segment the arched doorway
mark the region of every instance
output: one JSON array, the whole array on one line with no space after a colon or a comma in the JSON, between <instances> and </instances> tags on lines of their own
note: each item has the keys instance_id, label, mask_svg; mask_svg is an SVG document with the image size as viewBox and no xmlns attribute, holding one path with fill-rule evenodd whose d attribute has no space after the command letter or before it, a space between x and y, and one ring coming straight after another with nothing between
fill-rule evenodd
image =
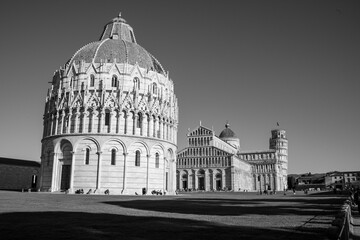
<instances>
[{"instance_id":1,"label":"arched doorway","mask_svg":"<svg viewBox=\"0 0 360 240\"><path fill-rule=\"evenodd\" d=\"M217 173L215 176L216 188L216 190L221 190L222 188L222 177L221 173Z\"/></svg>"},{"instance_id":2,"label":"arched doorway","mask_svg":"<svg viewBox=\"0 0 360 240\"><path fill-rule=\"evenodd\" d=\"M201 190L205 190L205 171L201 169L202 170L199 170L198 174L197 178L198 176L198 189Z\"/></svg>"},{"instance_id":3,"label":"arched doorway","mask_svg":"<svg viewBox=\"0 0 360 240\"><path fill-rule=\"evenodd\" d=\"M62 140L60 146L60 150L61 152L59 156L59 178L60 176L59 183L60 183L59 190L64 191L68 190L70 188L71 174L72 154L72 150L73 150L72 146L70 142L66 140Z\"/></svg>"},{"instance_id":4,"label":"arched doorway","mask_svg":"<svg viewBox=\"0 0 360 240\"><path fill-rule=\"evenodd\" d=\"M186 173L182 175L182 185L184 190L187 190L188 188L188 177Z\"/></svg>"}]
</instances>

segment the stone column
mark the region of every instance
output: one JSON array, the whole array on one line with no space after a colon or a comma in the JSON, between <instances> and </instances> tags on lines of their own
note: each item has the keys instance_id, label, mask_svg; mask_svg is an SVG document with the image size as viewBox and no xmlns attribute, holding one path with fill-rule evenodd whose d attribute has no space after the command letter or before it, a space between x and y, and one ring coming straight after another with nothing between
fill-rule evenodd
<instances>
[{"instance_id":1,"label":"stone column","mask_svg":"<svg viewBox=\"0 0 360 240\"><path fill-rule=\"evenodd\" d=\"M222 188L224 189L226 186L226 174L224 169L222 169Z\"/></svg>"},{"instance_id":2,"label":"stone column","mask_svg":"<svg viewBox=\"0 0 360 240\"><path fill-rule=\"evenodd\" d=\"M178 188L179 190L183 188L182 186L181 177L182 179L181 174L179 170L179 175L178 173L176 178L178 183ZM189 181L188 182L189 184Z\"/></svg>"},{"instance_id":3,"label":"stone column","mask_svg":"<svg viewBox=\"0 0 360 240\"><path fill-rule=\"evenodd\" d=\"M188 183L187 185L188 189L192 189L193 187L192 188L193 181L192 177L193 179L192 170L190 169L188 169L188 173L187 177Z\"/></svg>"},{"instance_id":4,"label":"stone column","mask_svg":"<svg viewBox=\"0 0 360 240\"><path fill-rule=\"evenodd\" d=\"M58 133L58 125L59 115L59 111L56 112L56 117L55 128L54 135L57 135Z\"/></svg>"},{"instance_id":5,"label":"stone column","mask_svg":"<svg viewBox=\"0 0 360 240\"><path fill-rule=\"evenodd\" d=\"M231 168L231 184L230 184L232 192L233 191L235 191L235 169L233 165Z\"/></svg>"},{"instance_id":6,"label":"stone column","mask_svg":"<svg viewBox=\"0 0 360 240\"><path fill-rule=\"evenodd\" d=\"M149 176L150 172L149 169L150 159L151 155L146 155L147 159L147 167L146 180L146 184L147 194L149 194Z\"/></svg>"},{"instance_id":7,"label":"stone column","mask_svg":"<svg viewBox=\"0 0 360 240\"><path fill-rule=\"evenodd\" d=\"M70 193L74 193L74 180L75 164L75 152L73 151L71 152L72 156L71 167L70 184L70 188L69 191Z\"/></svg>"},{"instance_id":8,"label":"stone column","mask_svg":"<svg viewBox=\"0 0 360 240\"><path fill-rule=\"evenodd\" d=\"M130 113L126 112L125 115L124 129L124 133L127 134L129 134L128 126L128 122L129 114Z\"/></svg>"},{"instance_id":9,"label":"stone column","mask_svg":"<svg viewBox=\"0 0 360 240\"><path fill-rule=\"evenodd\" d=\"M83 113L82 114L82 126L81 133L85 133L86 123L86 121L89 115L86 109L85 109Z\"/></svg>"},{"instance_id":10,"label":"stone column","mask_svg":"<svg viewBox=\"0 0 360 240\"><path fill-rule=\"evenodd\" d=\"M72 114L72 112L73 111L69 110L68 117L68 122L67 120L68 125L67 123L66 133L69 134L71 129Z\"/></svg>"},{"instance_id":11,"label":"stone column","mask_svg":"<svg viewBox=\"0 0 360 240\"><path fill-rule=\"evenodd\" d=\"M49 120L48 129L47 133L48 131L48 136L51 136L52 134L54 117L53 113L50 113L49 116Z\"/></svg>"},{"instance_id":12,"label":"stone column","mask_svg":"<svg viewBox=\"0 0 360 240\"><path fill-rule=\"evenodd\" d=\"M79 131L78 126L79 116L80 114L78 110L77 111L75 114L75 120L74 133L78 133Z\"/></svg>"},{"instance_id":13,"label":"stone column","mask_svg":"<svg viewBox=\"0 0 360 240\"><path fill-rule=\"evenodd\" d=\"M216 187L216 175L213 169L212 171L212 188L213 190L217 190Z\"/></svg>"},{"instance_id":14,"label":"stone column","mask_svg":"<svg viewBox=\"0 0 360 240\"><path fill-rule=\"evenodd\" d=\"M164 120L162 123L162 139L164 139L165 141L166 137L166 124Z\"/></svg>"},{"instance_id":15,"label":"stone column","mask_svg":"<svg viewBox=\"0 0 360 240\"><path fill-rule=\"evenodd\" d=\"M168 188L168 192L172 193L170 194L175 194L176 186L176 181L174 181L175 177L174 179L173 174L176 174L176 156L175 154L174 159L169 160L169 171Z\"/></svg>"},{"instance_id":16,"label":"stone column","mask_svg":"<svg viewBox=\"0 0 360 240\"><path fill-rule=\"evenodd\" d=\"M64 120L65 115L64 111L62 111L61 116L61 121L60 130L59 134L63 134Z\"/></svg>"},{"instance_id":17,"label":"stone column","mask_svg":"<svg viewBox=\"0 0 360 240\"><path fill-rule=\"evenodd\" d=\"M194 185L195 185L194 188L197 189L199 188L198 183L198 177L196 172L195 170L194 177L195 182Z\"/></svg>"},{"instance_id":18,"label":"stone column","mask_svg":"<svg viewBox=\"0 0 360 240\"><path fill-rule=\"evenodd\" d=\"M101 187L101 173L102 157L102 153L100 150L98 153L97 151L98 157L98 162L97 171L97 175L96 190L97 192L100 191Z\"/></svg>"},{"instance_id":19,"label":"stone column","mask_svg":"<svg viewBox=\"0 0 360 240\"><path fill-rule=\"evenodd\" d=\"M149 137L149 130L150 116L146 114L144 114L143 123L143 134L141 135L148 137Z\"/></svg>"},{"instance_id":20,"label":"stone column","mask_svg":"<svg viewBox=\"0 0 360 240\"><path fill-rule=\"evenodd\" d=\"M162 121L160 118L158 122L159 124L159 130L158 128L159 133L158 138L161 139L162 139L163 130L162 127Z\"/></svg>"},{"instance_id":21,"label":"stone column","mask_svg":"<svg viewBox=\"0 0 360 240\"><path fill-rule=\"evenodd\" d=\"M109 122L108 131L106 132L111 133L113 133L113 128L112 130L113 126L113 122L112 124L114 112L115 111L111 110L109 118Z\"/></svg>"},{"instance_id":22,"label":"stone column","mask_svg":"<svg viewBox=\"0 0 360 240\"><path fill-rule=\"evenodd\" d=\"M137 126L138 112L136 111L135 110L134 115L132 121L133 119L133 125L132 134L134 135L138 135L136 129L137 131Z\"/></svg>"},{"instance_id":23,"label":"stone column","mask_svg":"<svg viewBox=\"0 0 360 240\"><path fill-rule=\"evenodd\" d=\"M95 132L94 131L94 120L95 112L94 109L91 113L91 118L90 116L91 120L91 124L89 124L90 126L89 133Z\"/></svg>"},{"instance_id":24,"label":"stone column","mask_svg":"<svg viewBox=\"0 0 360 240\"><path fill-rule=\"evenodd\" d=\"M153 127L153 118L151 114L149 114L148 125L148 137L153 137L153 130L154 132Z\"/></svg>"},{"instance_id":25,"label":"stone column","mask_svg":"<svg viewBox=\"0 0 360 240\"><path fill-rule=\"evenodd\" d=\"M99 115L100 116L99 123L98 133L102 133L104 130L105 113L104 109L102 109Z\"/></svg>"},{"instance_id":26,"label":"stone column","mask_svg":"<svg viewBox=\"0 0 360 240\"><path fill-rule=\"evenodd\" d=\"M119 109L117 116L117 126L116 133L119 133L117 134L121 133L120 125L121 121L122 113Z\"/></svg>"},{"instance_id":27,"label":"stone column","mask_svg":"<svg viewBox=\"0 0 360 240\"><path fill-rule=\"evenodd\" d=\"M127 192L126 187L126 183L127 167L127 157L128 153L123 153L124 157L124 166L123 170L124 168L123 177L123 185L122 194L126 194Z\"/></svg>"},{"instance_id":28,"label":"stone column","mask_svg":"<svg viewBox=\"0 0 360 240\"><path fill-rule=\"evenodd\" d=\"M210 186L209 185L209 174L207 168L204 172L204 185L205 191L209 191Z\"/></svg>"},{"instance_id":29,"label":"stone column","mask_svg":"<svg viewBox=\"0 0 360 240\"><path fill-rule=\"evenodd\" d=\"M154 120L153 118L153 125L154 123L153 128L153 134L152 132L153 136L153 137L157 138L158 137L157 133L158 125L158 121L156 117Z\"/></svg>"},{"instance_id":30,"label":"stone column","mask_svg":"<svg viewBox=\"0 0 360 240\"><path fill-rule=\"evenodd\" d=\"M168 158L164 157L164 161L163 174L163 180L164 178L163 183L163 188L165 191L166 187L166 167L167 159ZM168 187L169 185L169 178L168 180ZM168 164L170 164L169 162ZM170 168L170 165L169 166Z\"/></svg>"},{"instance_id":31,"label":"stone column","mask_svg":"<svg viewBox=\"0 0 360 240\"><path fill-rule=\"evenodd\" d=\"M58 178L57 174L58 164L58 153L53 153L52 170L52 174L51 187L51 191L53 192L57 190L56 187L56 181L57 183L56 179Z\"/></svg>"},{"instance_id":32,"label":"stone column","mask_svg":"<svg viewBox=\"0 0 360 240\"><path fill-rule=\"evenodd\" d=\"M277 174L276 173L273 175L274 179L274 189L278 190L277 191L281 190L280 188L279 190L277 178Z\"/></svg>"}]
</instances>

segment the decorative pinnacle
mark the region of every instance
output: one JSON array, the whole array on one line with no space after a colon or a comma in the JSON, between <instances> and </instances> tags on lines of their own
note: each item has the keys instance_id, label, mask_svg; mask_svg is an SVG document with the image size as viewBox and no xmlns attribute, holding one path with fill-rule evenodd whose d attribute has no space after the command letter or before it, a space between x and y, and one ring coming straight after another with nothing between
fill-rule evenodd
<instances>
[{"instance_id":1,"label":"decorative pinnacle","mask_svg":"<svg viewBox=\"0 0 360 240\"><path fill-rule=\"evenodd\" d=\"M119 18L121 18L121 10L118 15Z\"/></svg>"}]
</instances>

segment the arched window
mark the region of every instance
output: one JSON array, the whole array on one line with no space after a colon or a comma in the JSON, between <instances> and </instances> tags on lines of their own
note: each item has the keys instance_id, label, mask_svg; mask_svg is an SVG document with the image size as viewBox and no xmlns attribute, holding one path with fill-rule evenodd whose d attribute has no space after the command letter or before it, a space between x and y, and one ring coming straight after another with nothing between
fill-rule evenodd
<instances>
[{"instance_id":1,"label":"arched window","mask_svg":"<svg viewBox=\"0 0 360 240\"><path fill-rule=\"evenodd\" d=\"M136 126L137 128L141 128L142 124L142 115L139 111L137 118Z\"/></svg>"},{"instance_id":2,"label":"arched window","mask_svg":"<svg viewBox=\"0 0 360 240\"><path fill-rule=\"evenodd\" d=\"M95 83L95 77L92 73L90 76L90 87L94 87Z\"/></svg>"},{"instance_id":3,"label":"arched window","mask_svg":"<svg viewBox=\"0 0 360 240\"><path fill-rule=\"evenodd\" d=\"M115 165L116 163L116 149L112 149L111 152L111 165Z\"/></svg>"},{"instance_id":4,"label":"arched window","mask_svg":"<svg viewBox=\"0 0 360 240\"><path fill-rule=\"evenodd\" d=\"M89 165L90 155L90 149L88 148L86 148L85 155L85 164L88 165Z\"/></svg>"},{"instance_id":5,"label":"arched window","mask_svg":"<svg viewBox=\"0 0 360 240\"><path fill-rule=\"evenodd\" d=\"M140 89L140 79L136 77L134 79L134 88L136 89Z\"/></svg>"},{"instance_id":6,"label":"arched window","mask_svg":"<svg viewBox=\"0 0 360 240\"><path fill-rule=\"evenodd\" d=\"M157 94L157 84L155 83L153 83L153 94Z\"/></svg>"},{"instance_id":7,"label":"arched window","mask_svg":"<svg viewBox=\"0 0 360 240\"><path fill-rule=\"evenodd\" d=\"M118 79L116 75L113 75L112 78L111 86L113 87L117 87L118 85Z\"/></svg>"},{"instance_id":8,"label":"arched window","mask_svg":"<svg viewBox=\"0 0 360 240\"><path fill-rule=\"evenodd\" d=\"M159 162L160 164L159 157L159 153L156 153L155 156L155 168L159 168Z\"/></svg>"},{"instance_id":9,"label":"arched window","mask_svg":"<svg viewBox=\"0 0 360 240\"><path fill-rule=\"evenodd\" d=\"M135 166L140 166L140 152L138 149L135 153Z\"/></svg>"}]
</instances>

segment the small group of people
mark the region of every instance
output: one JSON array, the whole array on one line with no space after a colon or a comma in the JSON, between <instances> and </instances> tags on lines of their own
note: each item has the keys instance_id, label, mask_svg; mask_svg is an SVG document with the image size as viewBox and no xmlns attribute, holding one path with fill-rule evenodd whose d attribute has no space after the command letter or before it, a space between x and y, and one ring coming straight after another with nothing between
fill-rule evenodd
<instances>
[{"instance_id":1,"label":"small group of people","mask_svg":"<svg viewBox=\"0 0 360 240\"><path fill-rule=\"evenodd\" d=\"M165 190L163 194L162 190L154 190L150 193L152 193L152 195L164 195L162 194L166 195L166 194Z\"/></svg>"},{"instance_id":2,"label":"small group of people","mask_svg":"<svg viewBox=\"0 0 360 240\"><path fill-rule=\"evenodd\" d=\"M79 189L75 191L75 194L85 194L84 190L83 189ZM96 193L96 190L92 191L92 189L90 189L85 193L88 194ZM105 195L109 195L110 193L109 189L105 190L104 193Z\"/></svg>"}]
</instances>

